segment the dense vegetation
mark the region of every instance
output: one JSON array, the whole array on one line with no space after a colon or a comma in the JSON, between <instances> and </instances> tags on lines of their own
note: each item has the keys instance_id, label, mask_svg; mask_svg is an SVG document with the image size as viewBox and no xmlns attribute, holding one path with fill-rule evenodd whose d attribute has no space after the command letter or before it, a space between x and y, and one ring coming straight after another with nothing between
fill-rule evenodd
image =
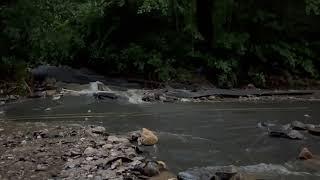
<instances>
[{"instance_id":1,"label":"dense vegetation","mask_svg":"<svg viewBox=\"0 0 320 180\"><path fill-rule=\"evenodd\" d=\"M30 66L42 63L56 64L64 64L79 67L83 66L90 67L105 74L143 77L150 80L169 81L189 81L198 74L204 75L219 86L230 87L252 82L259 87L269 86L273 81L273 77L289 83L293 79L318 79L320 70L320 0L274 0L266 1L244 0L14 0L0 2L1 7L0 12L0 54L1 58L0 75L4 77L15 72L15 67Z\"/></svg>"}]
</instances>

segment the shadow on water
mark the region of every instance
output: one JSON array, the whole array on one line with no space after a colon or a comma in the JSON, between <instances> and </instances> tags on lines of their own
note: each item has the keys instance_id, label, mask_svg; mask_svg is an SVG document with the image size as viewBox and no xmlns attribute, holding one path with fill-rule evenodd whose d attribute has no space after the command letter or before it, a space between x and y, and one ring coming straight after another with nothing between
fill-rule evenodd
<instances>
[{"instance_id":1,"label":"shadow on water","mask_svg":"<svg viewBox=\"0 0 320 180\"><path fill-rule=\"evenodd\" d=\"M252 165L262 163L284 165L288 162L294 162L301 147L307 146L315 152L320 152L319 137L306 134L307 139L299 141L284 139L270 138L265 131L257 126L259 122L269 122L277 124L285 124L297 120L307 123L318 124L320 102L272 103L192 103L170 104L140 104L136 105L123 103L109 102L97 102L89 96L80 96L78 97L64 97L58 101L53 101L49 99L43 99L31 100L20 103L5 106L5 118L17 122L24 122L28 121L64 124L65 123L96 124L105 126L110 133L124 133L145 127L154 130L159 134L160 142L156 147L151 149L151 155L166 162L171 169L176 172L195 166L238 165ZM311 117L304 117L307 113Z\"/></svg>"}]
</instances>

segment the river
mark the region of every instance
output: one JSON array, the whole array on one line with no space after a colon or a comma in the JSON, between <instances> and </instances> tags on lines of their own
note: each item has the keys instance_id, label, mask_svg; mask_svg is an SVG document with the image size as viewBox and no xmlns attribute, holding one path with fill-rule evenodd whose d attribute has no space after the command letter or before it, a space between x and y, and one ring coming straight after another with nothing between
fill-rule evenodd
<instances>
[{"instance_id":1,"label":"river","mask_svg":"<svg viewBox=\"0 0 320 180\"><path fill-rule=\"evenodd\" d=\"M278 138L271 138L265 130L258 127L258 123L265 122L277 124L286 124L296 120L308 123L319 124L318 119L320 115L320 102L270 102L266 103L248 102L191 103L155 103L135 104L111 102L99 102L88 96L64 97L57 101L49 99L34 99L2 106L4 113L0 118L14 123L27 122L41 122L59 124L71 123L84 124L94 124L103 125L110 133L123 133L140 129L144 127L154 130L159 136L160 141L158 145L150 148L150 156L165 161L173 172L178 172L193 167L227 165L233 164L239 166L255 165L261 163L279 165L291 167L292 171L306 171L294 165L300 148L306 146L314 152L320 152L319 137L306 134L307 140L293 140Z\"/></svg>"}]
</instances>

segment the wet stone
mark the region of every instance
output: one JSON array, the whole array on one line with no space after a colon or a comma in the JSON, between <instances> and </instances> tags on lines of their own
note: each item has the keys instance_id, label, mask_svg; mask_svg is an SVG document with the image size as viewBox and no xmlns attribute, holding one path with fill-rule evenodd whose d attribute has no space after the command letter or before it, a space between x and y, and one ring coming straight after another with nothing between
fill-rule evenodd
<instances>
[{"instance_id":1,"label":"wet stone","mask_svg":"<svg viewBox=\"0 0 320 180\"><path fill-rule=\"evenodd\" d=\"M226 167L222 167L217 170L215 174L217 176L221 179L230 179L235 175L238 173L238 172L235 166L224 166Z\"/></svg>"},{"instance_id":2,"label":"wet stone","mask_svg":"<svg viewBox=\"0 0 320 180\"><path fill-rule=\"evenodd\" d=\"M314 127L316 128L310 128L308 131L309 133L316 136L320 136L320 128L318 127Z\"/></svg>"},{"instance_id":3,"label":"wet stone","mask_svg":"<svg viewBox=\"0 0 320 180\"><path fill-rule=\"evenodd\" d=\"M292 130L288 132L287 135L290 139L300 140L305 139L304 135L299 132L300 131L294 130Z\"/></svg>"},{"instance_id":4,"label":"wet stone","mask_svg":"<svg viewBox=\"0 0 320 180\"><path fill-rule=\"evenodd\" d=\"M106 129L104 127L100 126L95 126L97 127L93 127L90 129L92 133L99 134L105 134L106 132L105 133Z\"/></svg>"},{"instance_id":5,"label":"wet stone","mask_svg":"<svg viewBox=\"0 0 320 180\"><path fill-rule=\"evenodd\" d=\"M148 161L143 169L143 174L150 177L157 175L160 173L160 168L157 162L151 161L149 161L149 163Z\"/></svg>"},{"instance_id":6,"label":"wet stone","mask_svg":"<svg viewBox=\"0 0 320 180\"><path fill-rule=\"evenodd\" d=\"M299 159L304 160L312 159L313 158L313 154L308 150L310 149L304 148L303 148L300 153L299 155Z\"/></svg>"},{"instance_id":7,"label":"wet stone","mask_svg":"<svg viewBox=\"0 0 320 180\"><path fill-rule=\"evenodd\" d=\"M303 123L299 121L293 121L291 124L292 128L295 130L306 130L307 128L306 124Z\"/></svg>"}]
</instances>

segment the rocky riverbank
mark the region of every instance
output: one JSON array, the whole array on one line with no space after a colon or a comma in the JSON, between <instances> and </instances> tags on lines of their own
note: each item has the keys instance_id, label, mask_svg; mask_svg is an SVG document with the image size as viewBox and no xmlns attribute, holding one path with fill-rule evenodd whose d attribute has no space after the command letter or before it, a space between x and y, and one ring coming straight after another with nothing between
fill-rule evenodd
<instances>
[{"instance_id":1,"label":"rocky riverbank","mask_svg":"<svg viewBox=\"0 0 320 180\"><path fill-rule=\"evenodd\" d=\"M69 67L40 66L31 70L32 81L29 86L25 83L28 89L29 95L20 97L12 92L6 92L0 88L0 105L26 97L33 98L37 98L48 97L57 100L64 96L68 96L89 95L99 101L106 101L127 102L135 104L155 102L171 103L175 102L215 102L236 101L245 102L282 101L320 101L320 91L316 90L265 90L257 88L251 83L239 89L219 89L209 82L205 81L201 83L197 82L186 84L169 82L165 83L153 82L138 80L115 78L108 78L94 73L88 70L82 69L73 69ZM150 86L150 83L155 85Z\"/></svg>"},{"instance_id":2,"label":"rocky riverbank","mask_svg":"<svg viewBox=\"0 0 320 180\"><path fill-rule=\"evenodd\" d=\"M143 145L147 142L151 145L157 142L153 138L154 134L146 129L125 135L111 135L106 132L104 127L96 126L67 125L63 126L54 126L41 123L15 123L14 125L10 122L1 122L0 137L0 155L0 179L96 179L153 179L166 179L175 178L175 176L167 170L165 163L154 159L148 159L146 150L144 152Z\"/></svg>"}]
</instances>

